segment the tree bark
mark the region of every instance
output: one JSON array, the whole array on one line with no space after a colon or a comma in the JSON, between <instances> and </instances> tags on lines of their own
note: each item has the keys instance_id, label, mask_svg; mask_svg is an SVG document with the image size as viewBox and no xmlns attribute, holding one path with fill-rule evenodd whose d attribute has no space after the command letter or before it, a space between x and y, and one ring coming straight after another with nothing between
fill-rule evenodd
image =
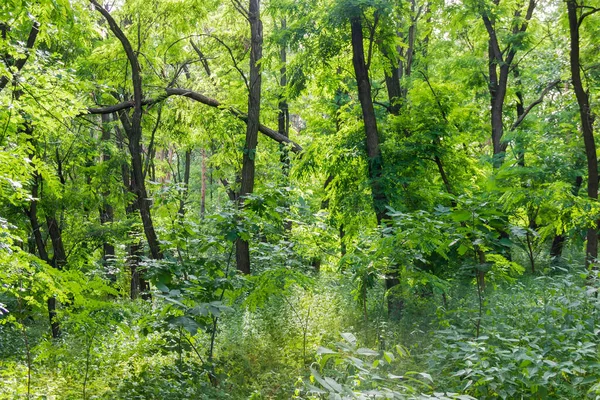
<instances>
[{"instance_id":1,"label":"tree bark","mask_svg":"<svg viewBox=\"0 0 600 400\"><path fill-rule=\"evenodd\" d=\"M185 161L183 183L184 191L180 200L180 205L178 214L182 219L185 215L186 210L185 205L188 195L189 191L189 187L191 164L191 153L192 153L191 149L187 149L185 153ZM203 218L204 212L201 208L201 214ZM202 176L204 176L204 171L202 171ZM205 159L202 159L203 164Z\"/></svg>"},{"instance_id":2,"label":"tree bark","mask_svg":"<svg viewBox=\"0 0 600 400\"><path fill-rule=\"evenodd\" d=\"M223 104L217 100L206 96L201 93L192 90L179 88L167 88L162 96L154 99L146 99L142 100L142 105L145 106L155 104L162 101L171 96L181 96L186 97L203 104L216 108L224 108ZM264 125L259 124L258 131L270 138L280 143L291 145L291 150L299 154L303 149L301 146L278 132ZM134 107L134 102L130 101L125 101L115 105L102 107L91 107L87 109L86 114L96 114L113 113L132 108ZM232 107L225 107L231 114L243 122L248 123L248 115Z\"/></svg>"},{"instance_id":3,"label":"tree bark","mask_svg":"<svg viewBox=\"0 0 600 400\"><path fill-rule=\"evenodd\" d=\"M511 66L517 51L516 43L509 45L505 51L501 50L493 17L485 10L481 15L488 34L488 68L489 72L488 81L488 88L490 96L490 119L492 135L493 153L493 164L495 168L499 168L503 164L507 143L502 141L504 129L503 124L503 108L507 91L508 78ZM520 8L516 9L513 16L513 25L512 34L516 36L524 33L533 14L536 4L536 0L529 0L526 15L522 17ZM499 5L499 0L493 0L494 5ZM520 42L523 39L515 39Z\"/></svg>"},{"instance_id":4,"label":"tree bark","mask_svg":"<svg viewBox=\"0 0 600 400\"><path fill-rule=\"evenodd\" d=\"M357 16L351 19L351 38L353 54L353 63L358 89L358 95L362 110L366 140L366 144L369 167L369 177L373 204L378 225L383 225L387 217L387 208L389 201L385 193L382 181L383 165L379 142L377 123L371 96L371 87L368 69L365 60L361 17ZM397 267L393 265L386 275L385 281L388 294L388 314L394 318L399 317L403 308L403 302L398 293L394 293L399 281Z\"/></svg>"},{"instance_id":5,"label":"tree bark","mask_svg":"<svg viewBox=\"0 0 600 400\"><path fill-rule=\"evenodd\" d=\"M142 251L142 246L138 238L138 232L130 231L129 234L133 242L129 244L128 248L127 265L130 271L130 297L132 301L138 297L140 293L148 290L149 286L142 276L140 266ZM129 166L127 162L123 162L121 166L121 173L124 191L135 195L132 188L132 180ZM128 219L132 218L139 213L136 202L126 205L125 212ZM117 127L115 127L117 145L120 150L125 150L125 140L122 131ZM115 122L118 117L113 115Z\"/></svg>"},{"instance_id":6,"label":"tree bark","mask_svg":"<svg viewBox=\"0 0 600 400\"><path fill-rule=\"evenodd\" d=\"M39 191L39 185L40 177L36 170L33 174L33 181L31 190L31 194L33 199L30 203L30 207L27 211L39 257L43 261L49 265L53 264L48 255L42 235L41 228L37 215L37 210ZM47 308L52 337L57 339L60 335L60 326L57 319L56 306L56 298L53 296L49 296L47 300Z\"/></svg>"},{"instance_id":7,"label":"tree bark","mask_svg":"<svg viewBox=\"0 0 600 400\"><path fill-rule=\"evenodd\" d=\"M286 49L287 43L282 43L280 50L280 61L282 65L280 69L280 80L279 84L282 94L281 93L278 106L279 110L278 117L278 132L285 137L289 139L289 127L290 123L289 118L289 108L286 97L285 91L287 87L287 53ZM288 176L290 167L289 151L285 145L281 143L281 151L282 153L280 159L282 164L282 168L285 176ZM286 30L286 20L284 17L281 22L281 28Z\"/></svg>"},{"instance_id":8,"label":"tree bark","mask_svg":"<svg viewBox=\"0 0 600 400\"><path fill-rule=\"evenodd\" d=\"M256 149L260 122L261 77L261 67L259 63L262 58L262 45L263 41L262 30L262 22L260 18L260 5L259 0L249 0L248 19L250 24L251 36L250 63L250 77L248 103L248 109L246 139L243 155L243 162L241 178L241 187L238 199L239 206L243 209L244 197L253 193L255 178L255 165ZM250 262L249 245L248 241L238 238L236 242L236 260L238 270L244 274L250 274Z\"/></svg>"},{"instance_id":9,"label":"tree bark","mask_svg":"<svg viewBox=\"0 0 600 400\"><path fill-rule=\"evenodd\" d=\"M353 64L355 72L358 89L358 95L361 106L366 137L366 145L369 167L369 175L373 203L378 225L386 218L388 200L382 186L382 176L383 166L379 142L378 128L371 95L371 87L368 70L365 62L362 26L360 17L356 17L351 20L351 26L353 57Z\"/></svg>"},{"instance_id":10,"label":"tree bark","mask_svg":"<svg viewBox=\"0 0 600 400\"><path fill-rule=\"evenodd\" d=\"M201 206L200 210L201 218L204 219L206 212L206 200L207 178L206 152L204 148L200 150L201 160Z\"/></svg>"},{"instance_id":11,"label":"tree bark","mask_svg":"<svg viewBox=\"0 0 600 400\"><path fill-rule=\"evenodd\" d=\"M570 42L570 62L571 78L579 109L581 128L585 149L587 161L587 173L588 171L587 191L588 197L594 201L598 199L598 164L596 156L596 147L593 132L593 125L594 117L591 110L588 93L584 89L581 77L580 48L580 39L579 28L583 18L578 15L578 3L574 0L567 0L567 7L569 24ZM586 257L585 256L586 267L594 263L598 255L598 221L594 221L594 227L590 227L587 232Z\"/></svg>"},{"instance_id":12,"label":"tree bark","mask_svg":"<svg viewBox=\"0 0 600 400\"><path fill-rule=\"evenodd\" d=\"M111 270L111 265L114 261L115 255L115 245L107 240L103 244L103 263L108 272L107 275L112 282L116 281L116 276ZM114 210L108 199L110 195L110 190L106 189L102 194L103 200L102 206L100 209L100 221L102 225L104 225L112 223L114 218ZM109 125L111 119L109 114L101 114L102 126L102 134L101 138L104 143L109 143L111 136L111 130ZM111 157L109 152L104 148L102 156L102 162L107 163Z\"/></svg>"},{"instance_id":13,"label":"tree bark","mask_svg":"<svg viewBox=\"0 0 600 400\"><path fill-rule=\"evenodd\" d=\"M89 1L104 17L107 21L113 34L119 39L126 54L131 68L132 80L134 94L133 105L134 109L130 122L128 115L124 112L118 113L129 140L129 148L131 159L131 168L132 190L136 194L139 211L152 258L156 260L162 259L163 257L158 238L156 234L151 216L150 209L151 203L148 197L145 185L143 165L141 155L142 151L141 147L142 129L141 125L142 113L142 98L143 100L141 71L138 59L129 41L123 32L107 10L106 10L94 0Z\"/></svg>"},{"instance_id":14,"label":"tree bark","mask_svg":"<svg viewBox=\"0 0 600 400\"><path fill-rule=\"evenodd\" d=\"M141 144L141 136L134 132L133 124L130 122L129 117L124 111L120 111L119 117L129 142L128 146L131 159L130 182L130 191L136 195L136 208L140 215L144 231L150 251L151 257L157 261L163 258L157 235L154 228L150 210L151 206L151 201L148 197L145 185L145 180L143 176L143 164L141 156L142 151Z\"/></svg>"}]
</instances>

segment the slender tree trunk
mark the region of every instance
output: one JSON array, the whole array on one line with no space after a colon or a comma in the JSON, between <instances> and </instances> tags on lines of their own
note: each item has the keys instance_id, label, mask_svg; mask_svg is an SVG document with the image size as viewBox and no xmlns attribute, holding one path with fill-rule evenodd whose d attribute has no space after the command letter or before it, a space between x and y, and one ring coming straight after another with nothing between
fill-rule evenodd
<instances>
[{"instance_id":1,"label":"slender tree trunk","mask_svg":"<svg viewBox=\"0 0 600 400\"><path fill-rule=\"evenodd\" d=\"M584 89L581 77L580 50L580 42L579 27L583 18L578 16L578 3L574 0L567 0L567 7L569 24L570 40L570 65L573 87L579 108L580 114L581 129L584 141L587 163L588 180L587 185L588 197L593 200L598 200L598 164L596 156L596 147L593 132L593 125L594 117L591 110L588 93ZM596 261L598 254L598 221L594 221L595 226L588 229L585 261L587 266Z\"/></svg>"},{"instance_id":2,"label":"slender tree trunk","mask_svg":"<svg viewBox=\"0 0 600 400\"><path fill-rule=\"evenodd\" d=\"M201 206L200 210L201 218L204 219L206 212L206 200L207 178L206 152L204 148L200 150L201 160Z\"/></svg>"},{"instance_id":3,"label":"slender tree trunk","mask_svg":"<svg viewBox=\"0 0 600 400\"><path fill-rule=\"evenodd\" d=\"M525 114L524 98L521 86L519 66L518 65L514 67L513 73L517 82L517 89L515 93L517 99L516 103L516 107L517 121ZM522 145L520 141L516 141L518 164L521 167L525 167L525 153Z\"/></svg>"},{"instance_id":4,"label":"slender tree trunk","mask_svg":"<svg viewBox=\"0 0 600 400\"><path fill-rule=\"evenodd\" d=\"M119 112L119 118L127 135L129 144L128 145L131 159L130 182L130 191L136 195L136 208L139 212L152 259L159 260L163 258L157 235L155 231L150 211L151 205L151 201L148 197L145 185L145 180L143 176L143 165L141 155L142 151L141 146L141 126L136 133L129 117L125 111Z\"/></svg>"},{"instance_id":5,"label":"slender tree trunk","mask_svg":"<svg viewBox=\"0 0 600 400\"><path fill-rule=\"evenodd\" d=\"M185 153L185 161L183 182L184 192L180 201L180 205L178 213L182 219L185 215L186 208L185 207L185 203L187 199L189 191L189 186L191 163L191 149L187 149ZM205 211L201 210L202 217L204 216L204 212Z\"/></svg>"},{"instance_id":6,"label":"slender tree trunk","mask_svg":"<svg viewBox=\"0 0 600 400\"><path fill-rule=\"evenodd\" d=\"M132 177L132 188L137 197L138 207L142 221L143 226L152 258L156 260L162 259L163 257L157 235L155 231L150 211L151 205L151 199L149 199L145 185L145 181L143 177L143 167L141 155L141 137L132 133L129 137L129 148L131 157Z\"/></svg>"},{"instance_id":7,"label":"slender tree trunk","mask_svg":"<svg viewBox=\"0 0 600 400\"><path fill-rule=\"evenodd\" d=\"M131 79L133 87L133 92L134 108L131 120L124 110L118 113L129 140L129 148L131 159L131 175L133 192L136 194L139 211L152 258L158 260L163 258L157 235L155 231L150 211L151 203L146 190L144 176L144 168L141 157L142 151L141 147L142 131L142 101L143 97L142 86L141 70L137 56L126 36L108 11L101 6L96 0L90 0L90 2L103 16L107 21L111 30L120 42L127 56L131 69Z\"/></svg>"},{"instance_id":8,"label":"slender tree trunk","mask_svg":"<svg viewBox=\"0 0 600 400\"><path fill-rule=\"evenodd\" d=\"M129 235L133 242L128 245L128 254L126 263L129 268L131 277L130 280L130 297L132 301L138 297L140 293L148 289L147 284L140 274L141 270L140 266L142 251L142 246L138 237L138 233L130 230ZM121 166L121 172L123 187L127 194L133 193L132 184L132 180L129 166L127 162L123 162ZM125 205L125 212L128 219L133 219L138 213L137 206L137 202ZM125 146L125 141L121 130L115 126L117 145L120 150L124 150ZM116 121L118 117L115 114L112 118Z\"/></svg>"},{"instance_id":9,"label":"slender tree trunk","mask_svg":"<svg viewBox=\"0 0 600 400\"><path fill-rule=\"evenodd\" d=\"M280 61L282 64L280 71L280 82L279 82L281 93L278 106L279 110L278 117L278 132L288 139L289 137L289 128L290 124L289 113L289 108L286 97L287 79L287 50L286 52L287 44L285 42L281 44L280 53ZM283 173L287 182L290 170L290 163L289 150L286 145L280 144L281 155L280 158ZM283 227L286 234L290 232L292 227L292 221L288 218L284 218ZM281 21L281 29L286 30L286 20L284 17ZM289 206L286 199L285 209L289 212Z\"/></svg>"},{"instance_id":10,"label":"slender tree trunk","mask_svg":"<svg viewBox=\"0 0 600 400\"><path fill-rule=\"evenodd\" d=\"M390 105L388 109L392 115L398 115L401 107L400 100L402 96L400 83L400 79L399 68L396 63L390 60L390 69L385 71L385 79L387 92Z\"/></svg>"},{"instance_id":11,"label":"slender tree trunk","mask_svg":"<svg viewBox=\"0 0 600 400\"><path fill-rule=\"evenodd\" d=\"M246 137L243 159L241 189L239 195L239 206L243 208L244 197L253 193L255 177L255 161L260 115L261 83L261 67L259 63L262 58L262 45L263 41L262 32L262 23L260 19L260 7L259 0L249 0L248 19L250 24L251 34L250 65L250 72L248 104L248 115ZM238 270L245 274L250 274L250 254L248 241L238 238L236 242L236 261Z\"/></svg>"},{"instance_id":12,"label":"slender tree trunk","mask_svg":"<svg viewBox=\"0 0 600 400\"><path fill-rule=\"evenodd\" d=\"M39 187L41 177L36 169L32 175L33 180L31 191L32 199L27 214L30 221L35 242L41 260L54 267L62 267L65 263L61 261L67 259L64 255L64 250L60 236L54 231L51 236L51 240L54 246L55 241L60 247L56 250L52 260L50 259L42 236L40 223L37 214L37 208L40 196ZM47 306L52 338L58 338L61 333L56 311L57 300L52 294L47 300ZM34 159L34 152L33 127L29 122L25 122L24 133L27 137L27 141L32 149L29 155L30 159ZM50 223L55 219L49 215L47 218L49 230L50 228ZM16 91L15 98L19 98L21 93Z\"/></svg>"},{"instance_id":13,"label":"slender tree trunk","mask_svg":"<svg viewBox=\"0 0 600 400\"><path fill-rule=\"evenodd\" d=\"M287 138L289 138L289 127L290 123L289 118L289 108L286 97L285 91L287 87L287 50L286 52L287 43L282 43L280 50L280 61L282 64L280 71L280 81L279 83L282 94L280 96L280 100L278 106L279 110L278 117L278 132ZM286 176L289 174L290 162L289 155L289 151L285 145L281 145L281 160L283 171ZM284 17L281 22L282 31L286 29L286 20Z\"/></svg>"},{"instance_id":14,"label":"slender tree trunk","mask_svg":"<svg viewBox=\"0 0 600 400\"><path fill-rule=\"evenodd\" d=\"M33 234L38 253L40 259L50 265L53 264L48 255L42 235L41 228L37 215L37 210L39 191L39 182L41 178L37 172L34 172L33 177L33 182L31 192L33 200L30 202L30 206L28 210L28 215L32 229ZM47 307L52 337L57 339L60 335L60 326L57 319L56 306L56 297L50 296L47 300Z\"/></svg>"},{"instance_id":15,"label":"slender tree trunk","mask_svg":"<svg viewBox=\"0 0 600 400\"><path fill-rule=\"evenodd\" d=\"M137 232L133 231L130 234L131 238L134 238L134 243L129 244L128 258L127 263L129 267L131 276L130 287L130 299L135 300L141 293L145 293L150 287L143 277L144 270L140 266L143 247L137 237ZM135 181L135 177L128 165L125 165L123 180L129 193L135 194L138 201L126 205L126 214L129 218L133 218L137 214L141 214L139 209L140 203L136 192ZM125 116L120 115L121 121L126 132L129 127Z\"/></svg>"},{"instance_id":16,"label":"slender tree trunk","mask_svg":"<svg viewBox=\"0 0 600 400\"><path fill-rule=\"evenodd\" d=\"M393 57L386 54L384 49L384 56L389 59L390 69L385 71L385 78L390 106L388 110L392 115L399 115L402 99L406 99L408 92L408 88L402 85L400 80L404 77L410 77L414 60L418 15L416 15L416 4L414 0L409 1L411 7L410 16L410 23L407 34L399 31L395 34L403 41L406 41L406 47L398 45L396 48L397 54ZM394 61L397 56L399 61Z\"/></svg>"},{"instance_id":17,"label":"slender tree trunk","mask_svg":"<svg viewBox=\"0 0 600 400\"><path fill-rule=\"evenodd\" d=\"M108 199L110 195L110 190L107 189L102 193L103 201L100 211L100 221L102 225L104 225L112 223L114 218L114 210ZM111 265L114 261L115 255L115 249L114 244L106 240L103 244L103 262L108 271L108 276L110 280L114 282L116 278L115 274L111 271ZM111 119L109 114L102 114L101 118L102 120L102 140L105 144L109 142L111 137L111 131L109 125ZM111 157L109 152L105 149L102 155L102 162L107 163Z\"/></svg>"},{"instance_id":18,"label":"slender tree trunk","mask_svg":"<svg viewBox=\"0 0 600 400\"><path fill-rule=\"evenodd\" d=\"M345 238L346 233L345 231L345 227L343 223L340 223L339 228L340 249L341 258L345 256L347 252L347 248Z\"/></svg>"}]
</instances>

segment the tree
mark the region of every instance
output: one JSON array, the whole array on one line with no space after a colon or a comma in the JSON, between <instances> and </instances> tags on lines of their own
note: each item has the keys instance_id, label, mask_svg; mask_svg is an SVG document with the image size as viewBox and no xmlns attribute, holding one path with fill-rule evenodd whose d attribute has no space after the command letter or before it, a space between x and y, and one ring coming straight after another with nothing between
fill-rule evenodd
<instances>
[{"instance_id":1,"label":"tree","mask_svg":"<svg viewBox=\"0 0 600 400\"><path fill-rule=\"evenodd\" d=\"M504 107L509 77L515 56L524 43L524 36L537 4L535 0L529 0L524 16L521 3L516 5L510 25L511 33L507 40L508 44L503 49L499 36L495 12L499 5L501 0L492 0L492 5L481 2L477 4L485 27L489 37L488 42L488 87L490 98L490 118L492 134L493 153L494 159L493 163L496 168L502 165L507 145L503 140L504 130Z\"/></svg>"},{"instance_id":2,"label":"tree","mask_svg":"<svg viewBox=\"0 0 600 400\"><path fill-rule=\"evenodd\" d=\"M581 128L584 143L587 162L587 172L588 176L587 185L587 196L594 201L598 199L598 165L593 126L594 116L592 112L588 93L584 88L581 76L581 71L582 67L580 59L580 28L585 18L593 13L600 11L600 9L587 6L583 3L579 4L574 0L567 0L567 8L569 25L570 47L570 69L572 82L579 109ZM595 261L598 255L598 221L594 221L592 226L588 228L587 233L586 255L585 260L587 266Z\"/></svg>"},{"instance_id":3,"label":"tree","mask_svg":"<svg viewBox=\"0 0 600 400\"><path fill-rule=\"evenodd\" d=\"M255 166L256 150L260 120L261 83L262 83L261 68L263 34L262 23L260 16L260 5L259 0L250 0L248 10L241 9L249 23L251 35L250 40L250 67L249 82L247 127L245 144L243 154L243 163L241 177L241 188L239 194L239 204L243 209L244 197L253 193L255 180ZM245 274L250 274L250 254L248 241L238 237L236 244L236 260L238 270Z\"/></svg>"}]
</instances>

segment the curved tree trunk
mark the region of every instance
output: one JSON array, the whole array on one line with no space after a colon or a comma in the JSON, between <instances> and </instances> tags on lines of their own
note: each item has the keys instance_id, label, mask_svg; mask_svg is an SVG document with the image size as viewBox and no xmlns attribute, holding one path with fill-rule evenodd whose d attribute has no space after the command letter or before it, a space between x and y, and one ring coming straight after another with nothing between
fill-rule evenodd
<instances>
[{"instance_id":1,"label":"curved tree trunk","mask_svg":"<svg viewBox=\"0 0 600 400\"><path fill-rule=\"evenodd\" d=\"M148 197L147 191L145 186L144 171L144 167L141 156L142 152L141 144L142 134L142 128L141 124L143 99L141 71L138 59L129 41L123 32L107 10L94 0L89 1L106 19L113 34L119 39L126 54L131 68L131 75L134 92L134 100L133 98L134 110L130 119L124 110L118 114L129 140L129 148L131 159L131 174L132 190L136 195L140 215L152 258L158 260L163 258L158 238L153 223L150 210L151 206L151 201Z\"/></svg>"}]
</instances>

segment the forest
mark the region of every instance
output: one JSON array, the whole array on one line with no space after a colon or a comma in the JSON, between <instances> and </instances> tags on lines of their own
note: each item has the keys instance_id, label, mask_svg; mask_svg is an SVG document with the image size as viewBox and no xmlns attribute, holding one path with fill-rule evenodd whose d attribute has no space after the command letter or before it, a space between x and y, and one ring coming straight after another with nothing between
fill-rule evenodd
<instances>
[{"instance_id":1,"label":"forest","mask_svg":"<svg viewBox=\"0 0 600 400\"><path fill-rule=\"evenodd\" d=\"M1 0L0 5L0 399L569 399L600 398L600 319L598 237L600 218L597 135L600 104L600 0L59 0Z\"/></svg>"}]
</instances>

